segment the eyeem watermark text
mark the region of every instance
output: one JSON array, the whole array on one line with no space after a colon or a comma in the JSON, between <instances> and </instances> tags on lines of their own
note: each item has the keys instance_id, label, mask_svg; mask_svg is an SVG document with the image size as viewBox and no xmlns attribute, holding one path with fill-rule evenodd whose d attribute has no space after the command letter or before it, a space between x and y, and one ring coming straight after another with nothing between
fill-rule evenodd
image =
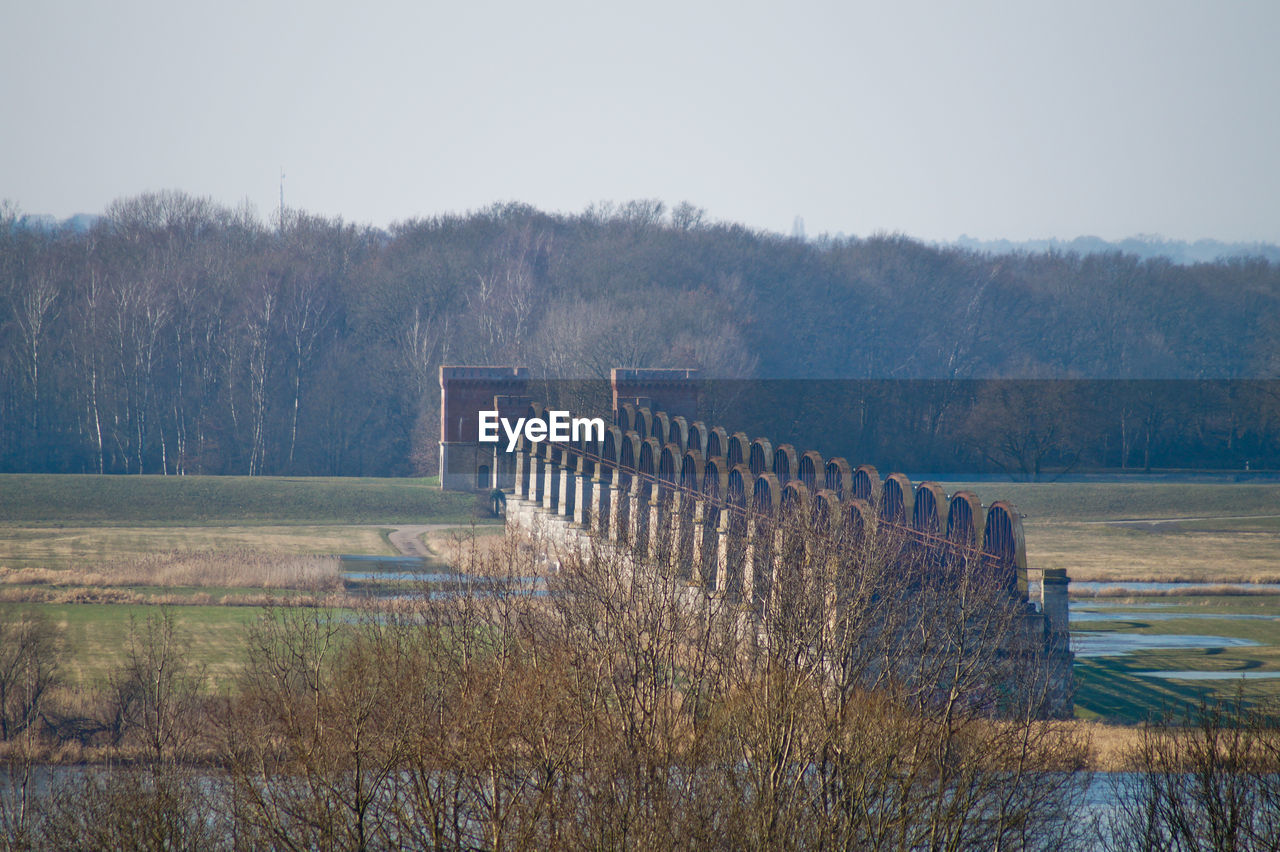
<instances>
[{"instance_id":1,"label":"eyeem watermark text","mask_svg":"<svg viewBox=\"0 0 1280 852\"><path fill-rule=\"evenodd\" d=\"M507 452L514 451L519 437L522 433L527 441L535 443L549 439L552 443L585 440L604 441L605 425L603 418L573 418L567 410L553 410L546 412L546 419L519 418L514 425L506 418L500 418L496 410L479 411L479 442L496 443L500 440L499 425L508 438Z\"/></svg>"}]
</instances>

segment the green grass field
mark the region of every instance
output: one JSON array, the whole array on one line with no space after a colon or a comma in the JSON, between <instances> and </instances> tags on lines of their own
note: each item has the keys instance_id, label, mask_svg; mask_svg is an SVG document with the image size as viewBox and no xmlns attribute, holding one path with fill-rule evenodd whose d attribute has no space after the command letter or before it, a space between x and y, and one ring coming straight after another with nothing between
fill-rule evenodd
<instances>
[{"instance_id":1,"label":"green grass field","mask_svg":"<svg viewBox=\"0 0 1280 852\"><path fill-rule=\"evenodd\" d=\"M12 526L137 526L336 525L440 523L467 523L482 516L482 503L472 494L440 491L437 478L411 479L173 476L123 476L0 474L0 523Z\"/></svg>"},{"instance_id":2,"label":"green grass field","mask_svg":"<svg viewBox=\"0 0 1280 852\"><path fill-rule=\"evenodd\" d=\"M161 610L153 606L102 604L26 605L0 603L0 618L25 610L40 611L61 629L68 650L63 663L65 680L71 686L102 686L123 659L132 620L140 625ZM175 625L186 643L188 659L204 667L209 686L214 689L228 683L243 663L247 626L260 617L262 609L257 607L182 606L172 608Z\"/></svg>"}]
</instances>

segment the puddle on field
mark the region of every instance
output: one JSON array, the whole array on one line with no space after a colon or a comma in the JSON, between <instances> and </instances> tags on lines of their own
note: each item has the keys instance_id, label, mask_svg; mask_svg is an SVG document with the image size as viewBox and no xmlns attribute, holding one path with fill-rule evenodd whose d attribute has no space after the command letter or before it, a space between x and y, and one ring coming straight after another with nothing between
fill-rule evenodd
<instances>
[{"instance_id":1,"label":"puddle on field","mask_svg":"<svg viewBox=\"0 0 1280 852\"><path fill-rule=\"evenodd\" d=\"M1138 594L1145 592L1170 592L1212 589L1216 591L1253 592L1261 591L1280 592L1280 583L1220 583L1208 581L1204 582L1097 581L1071 581L1069 589L1071 594L1083 596L1127 592Z\"/></svg>"},{"instance_id":2,"label":"puddle on field","mask_svg":"<svg viewBox=\"0 0 1280 852\"><path fill-rule=\"evenodd\" d=\"M1185 671L1138 671L1132 673L1140 676L1164 679L1191 680L1195 681L1218 680L1263 679L1280 678L1280 672L1270 671L1209 671L1187 670Z\"/></svg>"},{"instance_id":3,"label":"puddle on field","mask_svg":"<svg viewBox=\"0 0 1280 852\"><path fill-rule=\"evenodd\" d=\"M343 555L339 558L342 579L348 585L348 592L382 598L407 598L405 583L421 584L415 596L425 595L433 599L455 594L464 589L471 593L482 594L505 591L538 595L546 594L545 582L541 578L529 577L495 577L438 571L438 564L418 557L387 556Z\"/></svg>"},{"instance_id":4,"label":"puddle on field","mask_svg":"<svg viewBox=\"0 0 1280 852\"><path fill-rule=\"evenodd\" d=\"M387 572L416 573L420 574L428 571L428 563L425 558L406 556L341 555L339 559L340 572L345 576L355 573L365 573L377 575Z\"/></svg>"},{"instance_id":5,"label":"puddle on field","mask_svg":"<svg viewBox=\"0 0 1280 852\"><path fill-rule=\"evenodd\" d=\"M1138 621L1147 622L1192 619L1280 621L1280 615L1262 614L1190 612L1184 612L1172 610L1150 611L1137 609L1137 605L1130 604L1121 609L1096 611L1092 603L1086 608L1072 607L1068 613L1070 622L1091 621Z\"/></svg>"},{"instance_id":6,"label":"puddle on field","mask_svg":"<svg viewBox=\"0 0 1280 852\"><path fill-rule=\"evenodd\" d=\"M1135 651L1199 649L1258 646L1259 642L1240 638L1208 635L1136 634L1132 633L1077 631L1071 633L1071 651L1080 658L1119 656Z\"/></svg>"}]
</instances>

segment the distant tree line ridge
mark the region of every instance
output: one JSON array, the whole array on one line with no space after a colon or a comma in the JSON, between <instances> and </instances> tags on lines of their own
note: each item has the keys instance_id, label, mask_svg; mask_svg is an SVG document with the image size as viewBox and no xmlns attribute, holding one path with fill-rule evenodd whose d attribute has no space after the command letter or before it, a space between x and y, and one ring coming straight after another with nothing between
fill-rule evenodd
<instances>
[{"instance_id":1,"label":"distant tree line ridge","mask_svg":"<svg viewBox=\"0 0 1280 852\"><path fill-rule=\"evenodd\" d=\"M1130 254L1142 259L1162 258L1179 264L1210 263L1237 258L1260 258L1274 263L1280 261L1280 245L1266 242L1228 242L1210 239L1190 241L1165 239L1157 235L1140 235L1112 241L1093 236L1082 236L1067 240L1051 238L1016 241L1004 239L983 240L962 234L953 244L960 248L999 254L1021 253L1072 252L1082 255L1115 252Z\"/></svg>"},{"instance_id":2,"label":"distant tree line ridge","mask_svg":"<svg viewBox=\"0 0 1280 852\"><path fill-rule=\"evenodd\" d=\"M438 433L438 367L442 364L528 364L536 376L603 378L616 366L696 367L715 379L1272 379L1280 372L1280 265L1258 257L1188 265L1124 254L1028 253L996 255L889 236L804 241L708 220L699 208L641 200L562 216L512 203L468 214L407 221L384 231L290 210L274 228L248 213L174 191L118 200L86 229L24 227L12 207L0 211L0 470L141 473L396 475L433 471ZM1089 439L1096 449L1042 454L1041 464L1232 466L1276 452L1275 394L1259 393L1238 406L1240 433L1184 409L1145 431L1112 423ZM980 467L1002 465L958 444L960 406L947 405L936 425L937 456ZM833 432L812 441L799 433L836 427L821 419L795 419L792 405L758 431L823 447L853 440ZM849 457L874 456L879 445L862 443Z\"/></svg>"}]
</instances>

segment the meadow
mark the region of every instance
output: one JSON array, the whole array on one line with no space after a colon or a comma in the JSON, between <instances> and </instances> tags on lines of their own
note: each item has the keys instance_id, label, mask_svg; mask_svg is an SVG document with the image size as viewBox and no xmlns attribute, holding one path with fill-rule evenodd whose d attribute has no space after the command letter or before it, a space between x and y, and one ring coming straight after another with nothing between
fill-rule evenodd
<instances>
[{"instance_id":1,"label":"meadow","mask_svg":"<svg viewBox=\"0 0 1280 852\"><path fill-rule=\"evenodd\" d=\"M1132 482L1047 483L947 482L948 492L965 488L976 492L985 500L1008 500L1023 514L1029 568L1064 568L1074 581L1114 580L1215 583L1242 582L1280 582L1280 483L1218 483Z\"/></svg>"},{"instance_id":2,"label":"meadow","mask_svg":"<svg viewBox=\"0 0 1280 852\"><path fill-rule=\"evenodd\" d=\"M390 556L399 553L387 537L393 528L413 526L434 570L448 570L460 537L476 532L492 543L501 531L474 496L441 492L435 480L0 475L0 614L28 605L42 609L64 628L71 652L68 673L75 684L102 678L119 654L129 622L159 603L173 604L176 623L192 636L191 652L216 676L234 670L240 629L269 601L341 605L343 584L335 554ZM1205 583L1280 581L1280 484L1130 483L950 483L947 491L970 488L987 500L1007 499L1023 513L1031 575L1046 567L1065 567L1073 580L1155 580ZM1236 680L1191 681L1148 677L1140 671L1280 671L1280 596L1108 597L1107 604L1135 610L1121 619L1082 619L1094 599L1075 595L1073 629L1134 634L1225 636L1257 643L1241 647L1139 650L1121 656L1077 658L1077 710L1080 717L1133 723L1205 696L1234 693ZM1280 679L1244 682L1246 695L1280 698Z\"/></svg>"}]
</instances>

